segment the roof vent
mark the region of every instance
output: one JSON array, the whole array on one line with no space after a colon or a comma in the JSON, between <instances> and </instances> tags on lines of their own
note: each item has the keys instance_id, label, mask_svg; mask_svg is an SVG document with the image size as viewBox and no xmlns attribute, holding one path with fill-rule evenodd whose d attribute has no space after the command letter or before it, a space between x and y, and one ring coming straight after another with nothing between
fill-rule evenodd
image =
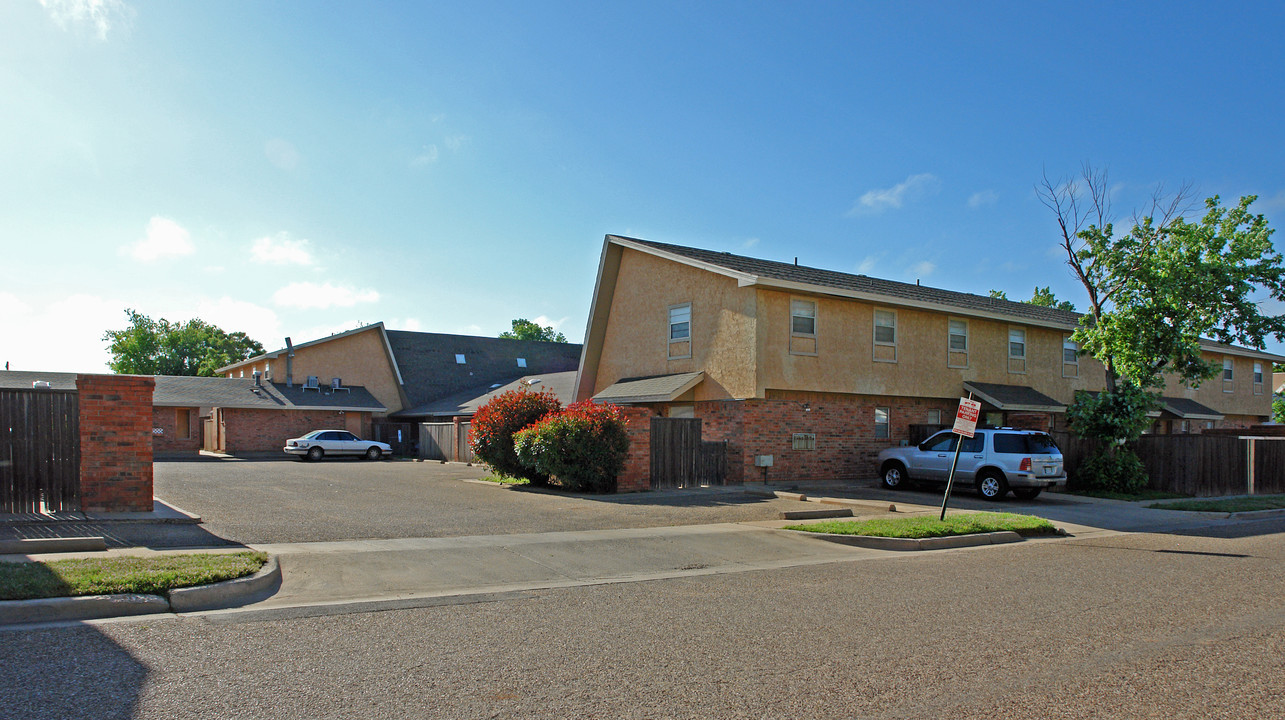
<instances>
[{"instance_id":1,"label":"roof vent","mask_svg":"<svg viewBox=\"0 0 1285 720\"><path fill-rule=\"evenodd\" d=\"M51 383L48 381L41 380L37 380L32 383L33 389L51 389Z\"/></svg>"}]
</instances>

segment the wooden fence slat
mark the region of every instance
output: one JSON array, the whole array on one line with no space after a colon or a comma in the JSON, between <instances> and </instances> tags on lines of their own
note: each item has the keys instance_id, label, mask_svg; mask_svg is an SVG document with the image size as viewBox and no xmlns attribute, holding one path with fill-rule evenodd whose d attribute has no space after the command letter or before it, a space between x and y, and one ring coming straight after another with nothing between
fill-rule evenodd
<instances>
[{"instance_id":1,"label":"wooden fence slat","mask_svg":"<svg viewBox=\"0 0 1285 720\"><path fill-rule=\"evenodd\" d=\"M38 513L43 509L53 512L79 510L79 457L78 396L73 390L0 390L0 513Z\"/></svg>"}]
</instances>

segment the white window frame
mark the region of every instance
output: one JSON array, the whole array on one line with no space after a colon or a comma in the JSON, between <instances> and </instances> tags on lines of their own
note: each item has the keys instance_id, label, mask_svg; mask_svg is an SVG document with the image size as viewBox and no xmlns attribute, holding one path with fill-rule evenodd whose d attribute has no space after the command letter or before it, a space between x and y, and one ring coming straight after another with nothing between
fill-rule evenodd
<instances>
[{"instance_id":1,"label":"white window frame","mask_svg":"<svg viewBox=\"0 0 1285 720\"><path fill-rule=\"evenodd\" d=\"M1232 357L1228 356L1223 356L1223 369L1222 378L1224 386L1222 390L1226 393L1230 393L1234 392L1234 361ZM1229 390L1229 384L1231 384L1231 388Z\"/></svg>"},{"instance_id":2,"label":"white window frame","mask_svg":"<svg viewBox=\"0 0 1285 720\"><path fill-rule=\"evenodd\" d=\"M927 415L927 424L938 425L942 424L943 411L940 409L929 409Z\"/></svg>"},{"instance_id":3,"label":"white window frame","mask_svg":"<svg viewBox=\"0 0 1285 720\"><path fill-rule=\"evenodd\" d=\"M1262 362L1257 360L1253 365L1253 390L1254 394L1263 394L1264 376Z\"/></svg>"},{"instance_id":4,"label":"white window frame","mask_svg":"<svg viewBox=\"0 0 1285 720\"><path fill-rule=\"evenodd\" d=\"M792 337L797 337L816 338L818 334L817 331L817 325L818 305L816 301L802 298L790 298L790 332ZM812 333L802 332L795 330L795 317L808 318L812 321ZM811 315L800 314L796 313L796 305L811 305Z\"/></svg>"},{"instance_id":5,"label":"white window frame","mask_svg":"<svg viewBox=\"0 0 1285 720\"><path fill-rule=\"evenodd\" d=\"M667 337L667 354L669 359L684 359L692 357L692 303L689 301L668 306L666 331ZM686 322L685 336L676 338L674 334L674 327ZM674 355L674 345L680 343L687 343L687 353ZM686 313L686 320L679 320L675 321L674 316L675 311L681 311L685 309Z\"/></svg>"},{"instance_id":6,"label":"white window frame","mask_svg":"<svg viewBox=\"0 0 1285 720\"><path fill-rule=\"evenodd\" d=\"M968 359L969 355L970 333L970 327L968 319L948 316L947 349L947 366L955 368L967 368L969 365ZM950 359L952 354L958 354L956 353L965 355L965 360L963 364L952 364ZM958 336L963 337L964 343L963 349L957 349L952 346L952 338ZM953 332L952 323L959 323L963 325L963 331L962 335Z\"/></svg>"},{"instance_id":7,"label":"white window frame","mask_svg":"<svg viewBox=\"0 0 1285 720\"><path fill-rule=\"evenodd\" d=\"M875 308L873 312L872 338L875 345L886 346L895 348L898 343L897 337L898 333L898 319L896 310L884 308ZM879 340L878 333L880 327L891 327L892 331L892 340ZM881 314L885 316L891 316L892 325L880 325L879 320Z\"/></svg>"},{"instance_id":8,"label":"white window frame","mask_svg":"<svg viewBox=\"0 0 1285 720\"><path fill-rule=\"evenodd\" d=\"M1029 355L1027 351L1028 347L1026 328L1022 327L1010 326L1008 334L1008 359L1020 359L1025 361ZM1013 337L1015 331L1021 333L1021 338L1022 354L1018 355L1013 355L1013 348L1014 342Z\"/></svg>"},{"instance_id":9,"label":"white window frame","mask_svg":"<svg viewBox=\"0 0 1285 720\"><path fill-rule=\"evenodd\" d=\"M874 409L874 439L890 439L891 435L891 407L877 406ZM884 421L880 423L880 414L883 414ZM880 435L880 428L883 427L883 435Z\"/></svg>"}]
</instances>

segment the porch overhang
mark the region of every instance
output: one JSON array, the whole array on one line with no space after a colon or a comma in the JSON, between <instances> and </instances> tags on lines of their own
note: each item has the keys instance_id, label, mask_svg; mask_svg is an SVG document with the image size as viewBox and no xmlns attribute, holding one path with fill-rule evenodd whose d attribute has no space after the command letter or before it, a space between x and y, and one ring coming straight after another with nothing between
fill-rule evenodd
<instances>
[{"instance_id":1,"label":"porch overhang","mask_svg":"<svg viewBox=\"0 0 1285 720\"><path fill-rule=\"evenodd\" d=\"M1222 420L1225 416L1217 411L1191 399L1179 398L1159 397L1160 411L1152 414L1163 417L1169 415L1181 420Z\"/></svg>"},{"instance_id":2,"label":"porch overhang","mask_svg":"<svg viewBox=\"0 0 1285 720\"><path fill-rule=\"evenodd\" d=\"M698 372L621 379L593 396L592 400L596 403L628 404L666 402L671 402L698 385L704 378L703 370Z\"/></svg>"},{"instance_id":3,"label":"porch overhang","mask_svg":"<svg viewBox=\"0 0 1285 720\"><path fill-rule=\"evenodd\" d=\"M1002 411L1042 412L1049 413L1066 413L1067 406L1027 386L1007 385L967 381L963 383L964 390L972 393L978 399Z\"/></svg>"}]
</instances>

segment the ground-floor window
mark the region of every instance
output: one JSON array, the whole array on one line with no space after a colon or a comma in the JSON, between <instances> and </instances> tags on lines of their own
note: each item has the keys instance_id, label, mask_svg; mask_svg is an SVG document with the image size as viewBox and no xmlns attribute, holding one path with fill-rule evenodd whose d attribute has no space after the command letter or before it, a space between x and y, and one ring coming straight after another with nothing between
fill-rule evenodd
<instances>
[{"instance_id":1,"label":"ground-floor window","mask_svg":"<svg viewBox=\"0 0 1285 720\"><path fill-rule=\"evenodd\" d=\"M886 439L890 437L890 408L884 407L875 407L874 437L878 439Z\"/></svg>"}]
</instances>

